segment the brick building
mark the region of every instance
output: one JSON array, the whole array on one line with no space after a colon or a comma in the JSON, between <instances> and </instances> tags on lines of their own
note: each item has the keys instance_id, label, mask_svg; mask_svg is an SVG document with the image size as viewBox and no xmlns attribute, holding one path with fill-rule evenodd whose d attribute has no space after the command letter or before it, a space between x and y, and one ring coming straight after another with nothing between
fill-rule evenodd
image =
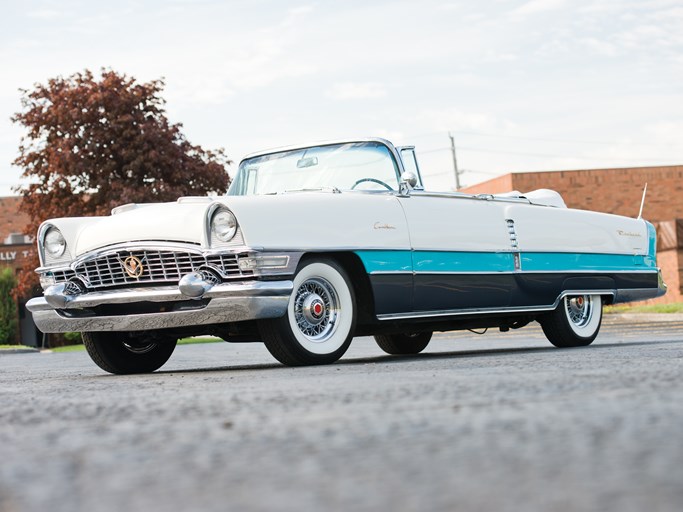
<instances>
[{"instance_id":1,"label":"brick building","mask_svg":"<svg viewBox=\"0 0 683 512\"><path fill-rule=\"evenodd\" d=\"M16 271L23 266L33 246L32 238L24 233L25 227L29 220L27 216L19 211L20 197L0 197L0 268L9 267ZM25 344L36 346L39 344L41 336L37 330L30 314L25 310L25 301L20 301L18 308L20 339Z\"/></svg>"},{"instance_id":2,"label":"brick building","mask_svg":"<svg viewBox=\"0 0 683 512\"><path fill-rule=\"evenodd\" d=\"M683 165L671 166L538 172L511 173L461 189L469 194L490 193L495 194L514 190L526 192L541 188L553 189L560 193L568 207L616 214L633 217L638 215L644 184L648 184L647 195L642 216L656 225L658 233L658 262L669 290L665 296L650 302L662 303L683 302Z\"/></svg>"}]
</instances>

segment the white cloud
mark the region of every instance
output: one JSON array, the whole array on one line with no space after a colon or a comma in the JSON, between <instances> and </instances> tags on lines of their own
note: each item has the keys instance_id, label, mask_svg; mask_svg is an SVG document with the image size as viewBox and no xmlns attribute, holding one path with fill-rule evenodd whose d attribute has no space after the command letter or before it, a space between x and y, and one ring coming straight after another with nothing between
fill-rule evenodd
<instances>
[{"instance_id":1,"label":"white cloud","mask_svg":"<svg viewBox=\"0 0 683 512\"><path fill-rule=\"evenodd\" d=\"M613 44L609 42L592 37L584 38L579 40L579 43L583 45L591 51L599 55L607 57L612 57L616 56L619 52L617 47Z\"/></svg>"},{"instance_id":2,"label":"white cloud","mask_svg":"<svg viewBox=\"0 0 683 512\"><path fill-rule=\"evenodd\" d=\"M561 9L566 4L566 0L529 0L522 5L512 10L511 14L516 17L524 17L539 13Z\"/></svg>"},{"instance_id":3,"label":"white cloud","mask_svg":"<svg viewBox=\"0 0 683 512\"><path fill-rule=\"evenodd\" d=\"M52 9L38 9L40 10L29 11L27 14L28 17L33 18L48 20L52 20L63 16L63 13L60 11Z\"/></svg>"},{"instance_id":4,"label":"white cloud","mask_svg":"<svg viewBox=\"0 0 683 512\"><path fill-rule=\"evenodd\" d=\"M348 100L363 99L380 98L386 95L386 91L383 85L378 83L373 82L361 83L346 82L336 84L326 91L325 95L330 98L337 100Z\"/></svg>"},{"instance_id":5,"label":"white cloud","mask_svg":"<svg viewBox=\"0 0 683 512\"><path fill-rule=\"evenodd\" d=\"M514 129L514 124L510 121L502 119L485 112L480 112L464 111L458 108L443 108L441 109L429 109L418 112L415 117L415 121L422 131L428 132L437 131L443 131L444 133L450 130L459 131L479 131L497 133L508 133Z\"/></svg>"}]
</instances>

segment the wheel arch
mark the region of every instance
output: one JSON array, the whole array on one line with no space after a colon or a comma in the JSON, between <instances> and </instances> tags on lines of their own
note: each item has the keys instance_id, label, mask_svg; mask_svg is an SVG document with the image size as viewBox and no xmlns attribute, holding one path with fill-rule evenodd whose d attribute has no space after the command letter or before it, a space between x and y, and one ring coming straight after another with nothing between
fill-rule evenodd
<instances>
[{"instance_id":1,"label":"wheel arch","mask_svg":"<svg viewBox=\"0 0 683 512\"><path fill-rule=\"evenodd\" d=\"M559 298L558 303L564 296L577 294L596 295L600 295L604 304L611 304L614 300L616 294L617 286L615 279L607 275L599 275L595 276L570 277L564 280L562 284L562 293Z\"/></svg>"},{"instance_id":2,"label":"wheel arch","mask_svg":"<svg viewBox=\"0 0 683 512\"><path fill-rule=\"evenodd\" d=\"M374 296L367 272L359 256L352 252L340 251L332 252L307 252L302 256L298 266L297 271L305 264L313 259L326 258L332 260L342 267L349 277L354 290L357 307L357 325L366 325L375 322L375 305Z\"/></svg>"}]
</instances>

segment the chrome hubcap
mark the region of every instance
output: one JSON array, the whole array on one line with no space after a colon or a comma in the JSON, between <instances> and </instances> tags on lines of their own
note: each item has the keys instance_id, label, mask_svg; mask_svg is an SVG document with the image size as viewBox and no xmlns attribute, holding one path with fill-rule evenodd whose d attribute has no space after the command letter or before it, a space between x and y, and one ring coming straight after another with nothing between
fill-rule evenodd
<instances>
[{"instance_id":1,"label":"chrome hubcap","mask_svg":"<svg viewBox=\"0 0 683 512\"><path fill-rule=\"evenodd\" d=\"M569 297L565 299L565 303L568 317L573 324L578 327L582 327L588 324L591 318L592 312L592 300L590 296L577 296L575 297Z\"/></svg>"},{"instance_id":2,"label":"chrome hubcap","mask_svg":"<svg viewBox=\"0 0 683 512\"><path fill-rule=\"evenodd\" d=\"M339 314L339 299L332 285L321 277L307 280L300 285L296 292L294 304L294 314L298 328L303 335L313 342L323 342L327 340L334 334Z\"/></svg>"},{"instance_id":3,"label":"chrome hubcap","mask_svg":"<svg viewBox=\"0 0 683 512\"><path fill-rule=\"evenodd\" d=\"M325 319L325 304L323 299L316 293L311 293L304 298L302 305L302 314L307 322L312 325L318 325Z\"/></svg>"}]
</instances>

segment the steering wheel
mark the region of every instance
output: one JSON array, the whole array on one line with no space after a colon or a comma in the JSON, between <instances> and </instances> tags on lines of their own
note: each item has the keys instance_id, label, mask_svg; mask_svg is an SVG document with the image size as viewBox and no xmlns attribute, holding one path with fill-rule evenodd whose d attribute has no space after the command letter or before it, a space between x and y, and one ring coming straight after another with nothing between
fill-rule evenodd
<instances>
[{"instance_id":1,"label":"steering wheel","mask_svg":"<svg viewBox=\"0 0 683 512\"><path fill-rule=\"evenodd\" d=\"M353 190L360 184L364 182L370 182L375 183L381 185L387 189L388 190L392 191L394 190L391 186L384 182L378 179L372 178L362 178L358 180L352 185L351 190Z\"/></svg>"}]
</instances>

